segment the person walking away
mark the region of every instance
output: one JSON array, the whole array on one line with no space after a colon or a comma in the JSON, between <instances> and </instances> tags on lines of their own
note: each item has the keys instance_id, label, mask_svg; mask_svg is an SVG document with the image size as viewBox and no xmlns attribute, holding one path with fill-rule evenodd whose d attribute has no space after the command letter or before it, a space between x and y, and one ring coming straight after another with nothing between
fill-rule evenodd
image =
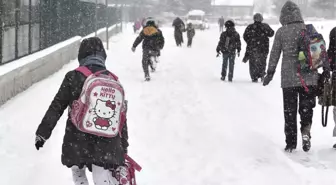
<instances>
[{"instance_id":1,"label":"person walking away","mask_svg":"<svg viewBox=\"0 0 336 185\"><path fill-rule=\"evenodd\" d=\"M141 24L141 25L143 29L146 25L147 19L145 16L143 19L142 17Z\"/></svg>"},{"instance_id":2,"label":"person walking away","mask_svg":"<svg viewBox=\"0 0 336 185\"><path fill-rule=\"evenodd\" d=\"M177 47L178 46L182 46L182 44L183 42L184 44L183 33L185 30L185 25L183 21L178 16L173 22L172 26L174 27L174 35Z\"/></svg>"},{"instance_id":3,"label":"person walking away","mask_svg":"<svg viewBox=\"0 0 336 185\"><path fill-rule=\"evenodd\" d=\"M154 64L150 63L150 58L153 56L158 56L160 52L163 48L165 43L165 40L161 30L156 27L155 21L151 20L147 21L146 25L134 42L132 47L132 51L135 52L137 46L142 42L143 54L142 63L143 69L145 76L145 81L150 81L149 67L150 65L153 72L155 71Z\"/></svg>"},{"instance_id":4,"label":"person walking away","mask_svg":"<svg viewBox=\"0 0 336 185\"><path fill-rule=\"evenodd\" d=\"M283 52L281 75L281 85L283 93L283 101L285 124L285 128L286 144L285 151L291 152L297 148L297 111L298 107L301 120L301 124L302 146L304 151L308 152L311 147L311 130L313 114L313 110L316 104L316 90L319 76L317 71L311 71L308 73L302 73L298 75L299 48L300 44L299 40L301 36L302 31L307 30L298 5L288 0L281 9L280 20L282 27L277 30L270 56L267 73L263 83L264 86L268 85L273 78L281 53ZM328 67L328 63L324 63L325 66L323 74L327 79L329 74ZM307 89L305 89L302 82L304 82Z\"/></svg>"},{"instance_id":5,"label":"person walking away","mask_svg":"<svg viewBox=\"0 0 336 185\"><path fill-rule=\"evenodd\" d=\"M88 180L85 174L86 166L92 171L93 180L96 185L114 185L110 182L115 181L110 170L124 165L125 161L124 155L127 153L128 141L126 114L126 101L121 101L116 104L115 101L108 100L107 96L89 96L90 102L86 102L82 104L82 91L87 90L84 85L88 74L96 73L97 75L102 74L110 75L109 80L105 82L113 85L120 83L115 75L106 70L105 62L106 60L106 54L101 39L94 37L83 40L79 48L78 59L80 67L67 73L59 89L41 122L36 132L35 146L37 150L43 147L45 143L50 137L54 128L66 109L70 106L62 148L62 156L61 158L62 164L72 169L73 180L75 185L88 185ZM84 105L93 108L84 113L85 117L80 114L73 114L80 111L79 107L84 108ZM84 131L75 123L92 129ZM94 116L93 120L88 120L84 123L87 116ZM105 87L97 85L96 89ZM112 113L117 114L112 118ZM95 79L91 76L87 78ZM81 122L73 122L75 121L81 120ZM89 95L85 92L83 95ZM120 98L115 99L117 102ZM102 136L104 134L109 137Z\"/></svg>"},{"instance_id":6,"label":"person walking away","mask_svg":"<svg viewBox=\"0 0 336 185\"><path fill-rule=\"evenodd\" d=\"M189 23L187 26L187 32L188 42L187 46L190 47L192 46L193 37L195 36L195 30L192 24L193 23Z\"/></svg>"},{"instance_id":7,"label":"person walking away","mask_svg":"<svg viewBox=\"0 0 336 185\"><path fill-rule=\"evenodd\" d=\"M247 44L246 50L243 62L249 61L249 70L252 82L258 82L258 79L261 78L261 82L266 74L267 57L269 52L269 38L274 36L274 30L267 24L262 22L264 17L259 13L254 15L254 23L249 25L246 29L243 36L245 41Z\"/></svg>"},{"instance_id":8,"label":"person walking away","mask_svg":"<svg viewBox=\"0 0 336 185\"><path fill-rule=\"evenodd\" d=\"M134 33L136 33L138 29L138 22L140 21L136 20L135 20L133 24L133 29Z\"/></svg>"},{"instance_id":9,"label":"person walking away","mask_svg":"<svg viewBox=\"0 0 336 185\"><path fill-rule=\"evenodd\" d=\"M133 27L134 29L134 33L136 33L139 29L140 31L141 26L141 22L138 20L137 19L134 23Z\"/></svg>"},{"instance_id":10,"label":"person walking away","mask_svg":"<svg viewBox=\"0 0 336 185\"><path fill-rule=\"evenodd\" d=\"M224 30L224 26L225 22L223 15L221 18L219 18L218 22L220 30L219 30L221 34Z\"/></svg>"},{"instance_id":11,"label":"person walking away","mask_svg":"<svg viewBox=\"0 0 336 185\"><path fill-rule=\"evenodd\" d=\"M221 76L221 80L224 81L226 77L228 64L229 62L229 71L228 78L229 82L232 82L234 73L234 67L236 54L236 50L238 53L238 57L240 56L241 46L240 36L238 32L235 29L235 25L233 21L230 20L225 22L226 31L223 32L220 37L220 40L216 49L218 57L220 55L220 52L223 56L223 60Z\"/></svg>"},{"instance_id":12,"label":"person walking away","mask_svg":"<svg viewBox=\"0 0 336 185\"><path fill-rule=\"evenodd\" d=\"M329 43L328 54L330 65L332 72L332 105L334 106L333 113L333 114L335 125L333 132L333 137L336 137L336 27L334 27L331 31L329 35ZM336 149L336 144L334 144L333 148Z\"/></svg>"}]
</instances>

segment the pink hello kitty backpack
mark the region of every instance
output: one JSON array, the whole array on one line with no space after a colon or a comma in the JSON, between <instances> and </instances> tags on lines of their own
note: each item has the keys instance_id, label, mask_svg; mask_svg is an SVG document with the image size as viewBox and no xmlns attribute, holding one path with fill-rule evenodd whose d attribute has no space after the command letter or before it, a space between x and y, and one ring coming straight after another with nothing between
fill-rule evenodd
<instances>
[{"instance_id":1,"label":"pink hello kitty backpack","mask_svg":"<svg viewBox=\"0 0 336 185\"><path fill-rule=\"evenodd\" d=\"M102 74L108 70L105 70L93 73L86 67L83 66L76 69L87 77L83 86L82 91L78 100L75 100L70 108L70 117L72 122L80 131L99 136L111 138L121 134L122 127L126 120L126 114L125 95L123 87L119 82L117 76L110 72L109 75Z\"/></svg>"}]
</instances>

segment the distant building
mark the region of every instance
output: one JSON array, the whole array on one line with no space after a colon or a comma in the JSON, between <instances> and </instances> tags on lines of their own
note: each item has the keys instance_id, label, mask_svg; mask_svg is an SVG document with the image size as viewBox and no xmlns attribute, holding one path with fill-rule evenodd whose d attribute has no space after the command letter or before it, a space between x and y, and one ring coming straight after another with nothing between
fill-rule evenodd
<instances>
[{"instance_id":1,"label":"distant building","mask_svg":"<svg viewBox=\"0 0 336 185\"><path fill-rule=\"evenodd\" d=\"M244 0L246 1L238 0L212 0L211 3L213 14L217 16L232 17L242 17L251 16L253 15L254 7L254 0Z\"/></svg>"}]
</instances>

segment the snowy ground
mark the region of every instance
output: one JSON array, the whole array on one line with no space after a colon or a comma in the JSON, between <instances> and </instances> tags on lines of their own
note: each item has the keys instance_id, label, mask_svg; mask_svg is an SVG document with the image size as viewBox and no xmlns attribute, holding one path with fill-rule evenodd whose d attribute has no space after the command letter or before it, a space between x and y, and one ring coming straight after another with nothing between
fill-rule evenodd
<instances>
[{"instance_id":1,"label":"snowy ground","mask_svg":"<svg viewBox=\"0 0 336 185\"><path fill-rule=\"evenodd\" d=\"M158 66L158 71L151 76L153 80L149 83L144 82L141 66L141 50L139 46L135 54L131 52L131 45L136 37L130 30L113 38L107 61L108 68L118 74L125 87L129 101L129 114L130 155L142 165L144 171L137 173L138 185L271 185L336 185L336 151L330 149L334 141L332 134L333 122L331 116L328 128L322 128L321 121L320 107L316 108L312 133L312 150L308 153L304 153L298 144L298 151L290 155L283 152L284 144L282 102L282 96L280 87L279 68L276 76L269 87L250 83L248 65L241 62L242 57L236 59L234 83L220 82L221 59L216 57L215 49L219 36L217 27L203 32L197 32L193 48L177 48L173 41L173 29L163 28L167 43ZM72 62L53 76L35 85L0 108L0 185L72 185L71 171L62 165L60 161L62 140L64 132L66 117L62 117L51 138L42 150L37 152L34 146L34 133L59 86L65 73L77 66L77 62ZM327 39L332 25L326 23L323 32ZM237 28L242 35L244 28Z\"/></svg>"}]
</instances>

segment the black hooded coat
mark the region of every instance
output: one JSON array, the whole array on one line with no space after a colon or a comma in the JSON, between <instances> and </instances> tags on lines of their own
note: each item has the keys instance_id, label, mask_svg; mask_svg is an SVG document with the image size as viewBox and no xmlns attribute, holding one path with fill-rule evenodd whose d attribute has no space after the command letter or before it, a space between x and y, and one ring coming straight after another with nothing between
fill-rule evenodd
<instances>
[{"instance_id":1,"label":"black hooded coat","mask_svg":"<svg viewBox=\"0 0 336 185\"><path fill-rule=\"evenodd\" d=\"M84 166L90 167L92 164L103 167L107 169L115 167L124 164L124 155L127 151L128 143L128 139L127 124L125 124L122 130L122 137L118 136L114 138L106 138L84 133L78 130L71 121L69 114L68 116L62 148L62 157L61 155L62 164L68 167L77 166L81 168ZM74 101L78 99L82 90L86 77L82 73L72 70L66 74L60 87L43 118L36 132L36 135L41 136L48 141L54 128L66 109L71 106ZM92 73L106 69L105 64L106 54L100 39L94 37L82 41L79 51L78 58L80 65L88 67Z\"/></svg>"}]
</instances>

